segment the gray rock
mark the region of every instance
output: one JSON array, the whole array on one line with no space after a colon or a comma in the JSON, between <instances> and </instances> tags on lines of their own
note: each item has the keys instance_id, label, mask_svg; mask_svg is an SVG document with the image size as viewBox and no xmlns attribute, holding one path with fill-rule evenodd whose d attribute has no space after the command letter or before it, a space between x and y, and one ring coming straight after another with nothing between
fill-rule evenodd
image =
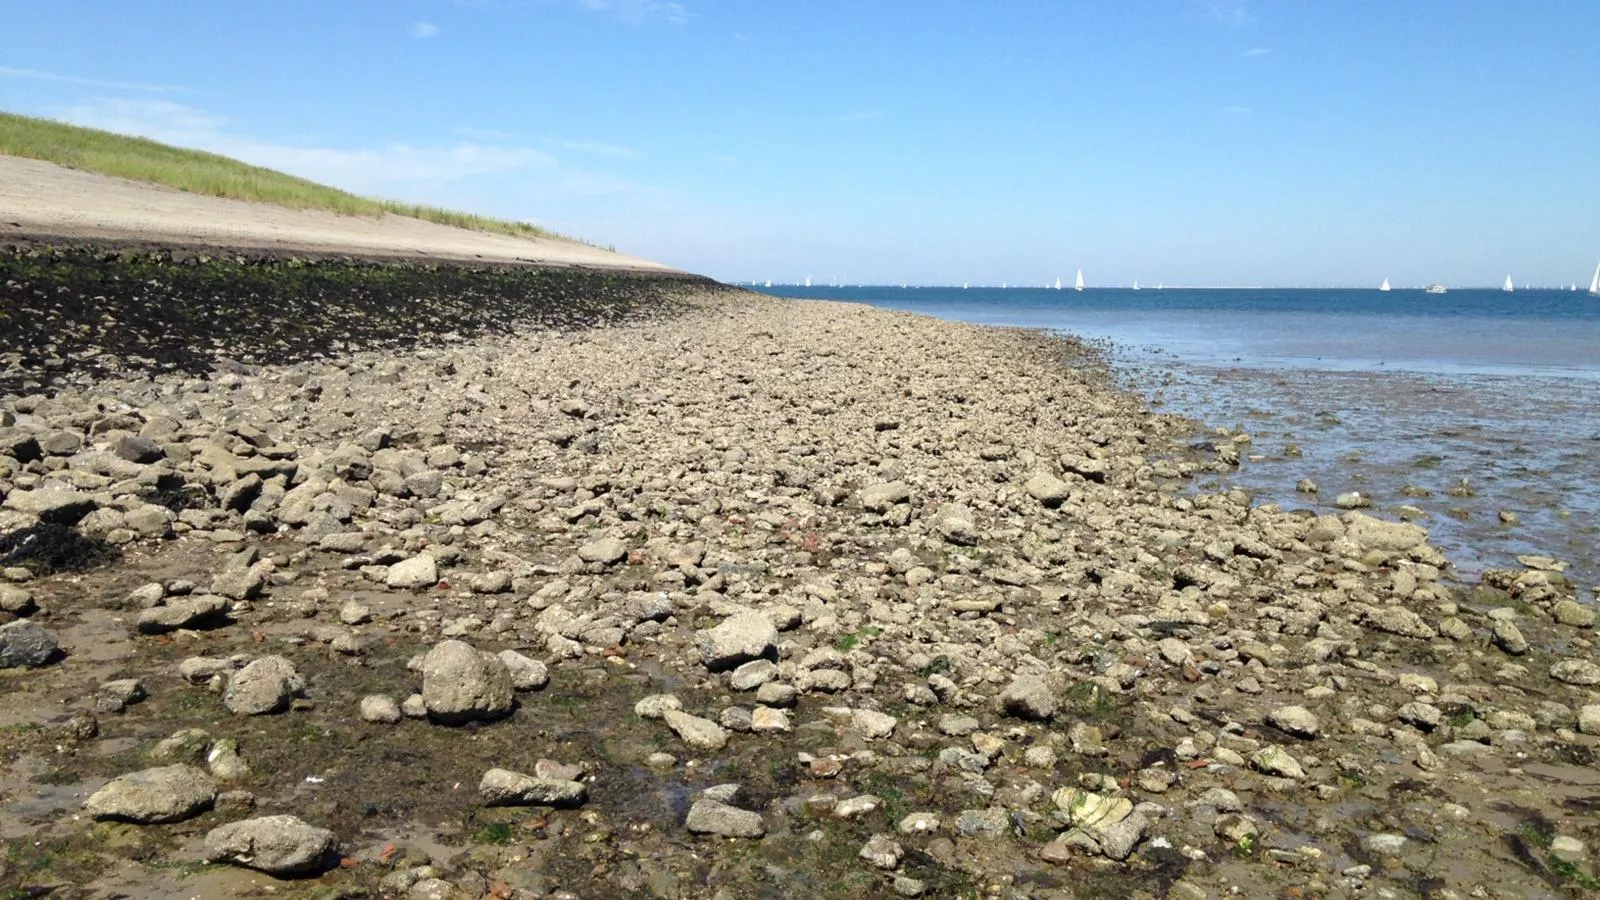
<instances>
[{"instance_id":1,"label":"gray rock","mask_svg":"<svg viewBox=\"0 0 1600 900\"><path fill-rule=\"evenodd\" d=\"M305 683L291 661L281 656L272 655L256 659L231 675L223 696L223 704L236 715L258 715L278 712L287 708L293 698L304 693Z\"/></svg>"},{"instance_id":2,"label":"gray rock","mask_svg":"<svg viewBox=\"0 0 1600 900\"><path fill-rule=\"evenodd\" d=\"M1002 807L992 807L984 809L970 809L961 811L953 822L956 833L964 837L975 837L991 839L998 839L1007 836L1011 832L1012 824L1008 811Z\"/></svg>"},{"instance_id":3,"label":"gray rock","mask_svg":"<svg viewBox=\"0 0 1600 900\"><path fill-rule=\"evenodd\" d=\"M1095 830L1091 832L1105 856L1118 861L1126 860L1148 831L1150 822L1143 814L1135 811L1119 821Z\"/></svg>"},{"instance_id":4,"label":"gray rock","mask_svg":"<svg viewBox=\"0 0 1600 900\"><path fill-rule=\"evenodd\" d=\"M647 696L637 701L634 707L635 714L645 719L663 719L668 711L682 710L682 703L675 695L667 694L657 694Z\"/></svg>"},{"instance_id":5,"label":"gray rock","mask_svg":"<svg viewBox=\"0 0 1600 900\"><path fill-rule=\"evenodd\" d=\"M768 659L756 659L738 666L730 675L730 687L735 690L744 691L754 690L776 678L778 673L777 666Z\"/></svg>"},{"instance_id":6,"label":"gray rock","mask_svg":"<svg viewBox=\"0 0 1600 900\"><path fill-rule=\"evenodd\" d=\"M213 595L239 601L255 598L261 594L266 582L266 571L256 566L219 573L212 581L210 591Z\"/></svg>"},{"instance_id":7,"label":"gray rock","mask_svg":"<svg viewBox=\"0 0 1600 900\"><path fill-rule=\"evenodd\" d=\"M424 553L392 565L385 576L385 583L389 588L404 589L413 589L431 586L437 583L439 578L436 559L432 555Z\"/></svg>"},{"instance_id":8,"label":"gray rock","mask_svg":"<svg viewBox=\"0 0 1600 900\"><path fill-rule=\"evenodd\" d=\"M1041 472L1031 476L1023 488L1028 494L1047 508L1058 508L1069 498L1071 488L1066 482L1046 472Z\"/></svg>"},{"instance_id":9,"label":"gray rock","mask_svg":"<svg viewBox=\"0 0 1600 900\"><path fill-rule=\"evenodd\" d=\"M36 668L49 664L60 655L60 645L54 634L31 620L18 620L0 626L0 668Z\"/></svg>"},{"instance_id":10,"label":"gray rock","mask_svg":"<svg viewBox=\"0 0 1600 900\"><path fill-rule=\"evenodd\" d=\"M626 558L628 551L627 544L620 539L613 537L606 537L582 545L578 550L578 556L583 562L607 565L611 565L620 562Z\"/></svg>"},{"instance_id":11,"label":"gray rock","mask_svg":"<svg viewBox=\"0 0 1600 900\"><path fill-rule=\"evenodd\" d=\"M667 725L687 744L698 749L716 750L725 746L729 738L728 732L715 722L673 709L667 709L662 717Z\"/></svg>"},{"instance_id":12,"label":"gray rock","mask_svg":"<svg viewBox=\"0 0 1600 900\"><path fill-rule=\"evenodd\" d=\"M536 805L562 807L574 807L582 804L586 798L586 786L580 781L535 777L499 768L487 770L480 781L479 792L488 805Z\"/></svg>"},{"instance_id":13,"label":"gray rock","mask_svg":"<svg viewBox=\"0 0 1600 900\"><path fill-rule=\"evenodd\" d=\"M1430 639L1436 636L1434 629L1416 613L1398 606L1371 607L1363 617L1363 623L1377 630L1393 634L1421 639Z\"/></svg>"},{"instance_id":14,"label":"gray rock","mask_svg":"<svg viewBox=\"0 0 1600 900\"><path fill-rule=\"evenodd\" d=\"M61 488L46 488L35 490L16 490L6 495L2 506L35 516L42 522L70 526L75 524L97 508L98 502L91 496L71 489Z\"/></svg>"},{"instance_id":15,"label":"gray rock","mask_svg":"<svg viewBox=\"0 0 1600 900\"><path fill-rule=\"evenodd\" d=\"M336 836L329 830L312 826L292 815L275 815L235 822L220 826L207 833L204 843L206 858L214 862L226 862L259 870L274 875L292 875L317 871L329 865L338 846Z\"/></svg>"},{"instance_id":16,"label":"gray rock","mask_svg":"<svg viewBox=\"0 0 1600 900\"><path fill-rule=\"evenodd\" d=\"M223 781L239 781L249 776L251 770L239 753L237 742L231 738L224 738L217 741L206 754L207 767L214 777Z\"/></svg>"},{"instance_id":17,"label":"gray rock","mask_svg":"<svg viewBox=\"0 0 1600 900\"><path fill-rule=\"evenodd\" d=\"M978 532L974 516L970 508L957 504L946 504L940 508L934 519L934 526L940 537L949 543L965 546L974 545L978 539Z\"/></svg>"},{"instance_id":18,"label":"gray rock","mask_svg":"<svg viewBox=\"0 0 1600 900\"><path fill-rule=\"evenodd\" d=\"M138 464L149 464L157 462L165 458L166 454L159 444L148 438L132 435L124 435L118 439L113 450L119 458Z\"/></svg>"},{"instance_id":19,"label":"gray rock","mask_svg":"<svg viewBox=\"0 0 1600 900\"><path fill-rule=\"evenodd\" d=\"M1285 778L1302 779L1306 777L1306 773L1297 760L1280 746L1270 745L1256 752L1250 760L1253 767L1266 774Z\"/></svg>"},{"instance_id":20,"label":"gray rock","mask_svg":"<svg viewBox=\"0 0 1600 900\"><path fill-rule=\"evenodd\" d=\"M460 640L447 640L433 647L422 660L423 687L422 696L430 718L438 722L449 724L503 717L512 711L515 703L512 676L505 662L494 654L479 650Z\"/></svg>"},{"instance_id":21,"label":"gray rock","mask_svg":"<svg viewBox=\"0 0 1600 900\"><path fill-rule=\"evenodd\" d=\"M1600 666L1587 660L1579 659L1565 659L1553 664L1549 671L1550 677L1564 683L1581 686L1592 686L1600 684Z\"/></svg>"},{"instance_id":22,"label":"gray rock","mask_svg":"<svg viewBox=\"0 0 1600 900\"><path fill-rule=\"evenodd\" d=\"M381 724L392 724L400 721L403 716L398 705L390 696L375 694L364 697L359 703L359 714L362 721Z\"/></svg>"},{"instance_id":23,"label":"gray rock","mask_svg":"<svg viewBox=\"0 0 1600 900\"><path fill-rule=\"evenodd\" d=\"M746 612L731 616L713 628L696 633L696 645L703 663L712 671L723 671L754 659L765 657L772 653L777 636L777 629L766 616L755 612Z\"/></svg>"},{"instance_id":24,"label":"gray rock","mask_svg":"<svg viewBox=\"0 0 1600 900\"><path fill-rule=\"evenodd\" d=\"M1345 536L1364 549L1397 552L1409 551L1425 545L1427 538L1427 531L1419 526L1407 523L1392 523L1363 514L1351 512L1341 517L1346 527Z\"/></svg>"},{"instance_id":25,"label":"gray rock","mask_svg":"<svg viewBox=\"0 0 1600 900\"><path fill-rule=\"evenodd\" d=\"M31 594L22 588L7 584L0 583L0 611L19 617L24 617L36 611L37 607Z\"/></svg>"},{"instance_id":26,"label":"gray rock","mask_svg":"<svg viewBox=\"0 0 1600 900\"><path fill-rule=\"evenodd\" d=\"M1043 678L1029 675L1015 677L1001 694L1000 700L1003 711L1008 714L1029 720L1048 721L1056 715L1058 708L1057 698Z\"/></svg>"},{"instance_id":27,"label":"gray rock","mask_svg":"<svg viewBox=\"0 0 1600 900\"><path fill-rule=\"evenodd\" d=\"M690 833L735 837L756 838L765 835L764 823L758 813L737 808L713 799L701 798L690 807L685 824Z\"/></svg>"},{"instance_id":28,"label":"gray rock","mask_svg":"<svg viewBox=\"0 0 1600 900\"><path fill-rule=\"evenodd\" d=\"M160 634L183 628L201 628L224 624L231 606L227 598L211 594L172 598L163 605L142 610L135 621L138 632L145 634Z\"/></svg>"},{"instance_id":29,"label":"gray rock","mask_svg":"<svg viewBox=\"0 0 1600 900\"><path fill-rule=\"evenodd\" d=\"M878 833L871 836L858 852L858 856L880 869L891 870L898 866L904 854L903 848L889 835Z\"/></svg>"},{"instance_id":30,"label":"gray rock","mask_svg":"<svg viewBox=\"0 0 1600 900\"><path fill-rule=\"evenodd\" d=\"M215 784L208 774L192 765L179 764L137 771L117 777L89 797L83 807L96 818L121 820L144 824L174 822L183 820L210 808L217 795Z\"/></svg>"},{"instance_id":31,"label":"gray rock","mask_svg":"<svg viewBox=\"0 0 1600 900\"><path fill-rule=\"evenodd\" d=\"M896 481L867 486L859 492L858 497L863 508L873 513L884 513L897 504L908 502L911 495L909 486L903 482Z\"/></svg>"},{"instance_id":32,"label":"gray rock","mask_svg":"<svg viewBox=\"0 0 1600 900\"><path fill-rule=\"evenodd\" d=\"M1522 655L1528 652L1530 645L1514 622L1504 619L1498 619L1493 622L1493 641L1505 652L1512 655Z\"/></svg>"},{"instance_id":33,"label":"gray rock","mask_svg":"<svg viewBox=\"0 0 1600 900\"><path fill-rule=\"evenodd\" d=\"M1305 738L1316 738L1320 733L1320 724L1316 716L1303 706L1292 705L1276 708L1268 713L1266 719L1268 723L1294 736Z\"/></svg>"},{"instance_id":34,"label":"gray rock","mask_svg":"<svg viewBox=\"0 0 1600 900\"><path fill-rule=\"evenodd\" d=\"M514 650L507 649L499 652L498 657L507 667L514 689L518 691L528 691L541 690L548 685L550 678L548 666L544 662L532 659Z\"/></svg>"}]
</instances>

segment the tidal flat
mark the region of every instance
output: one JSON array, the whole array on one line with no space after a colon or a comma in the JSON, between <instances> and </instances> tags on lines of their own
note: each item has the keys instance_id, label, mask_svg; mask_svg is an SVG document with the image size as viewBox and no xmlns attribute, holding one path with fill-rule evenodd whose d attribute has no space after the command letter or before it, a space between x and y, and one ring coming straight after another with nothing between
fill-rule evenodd
<instances>
[{"instance_id":1,"label":"tidal flat","mask_svg":"<svg viewBox=\"0 0 1600 900\"><path fill-rule=\"evenodd\" d=\"M1560 560L1533 556L1462 579L1425 528L1355 510L1286 510L1225 484L1255 439L1150 408L1089 345L1032 330L979 327L845 303L774 300L699 280L561 271L331 267L310 291L292 260L225 262L230 296L102 250L87 270L65 249L66 263L6 260L8 378L0 402L0 686L0 886L15 896L858 897L1568 896L1594 887L1599 709L1593 608L1580 602ZM506 284L554 286L518 296Z\"/></svg>"}]
</instances>

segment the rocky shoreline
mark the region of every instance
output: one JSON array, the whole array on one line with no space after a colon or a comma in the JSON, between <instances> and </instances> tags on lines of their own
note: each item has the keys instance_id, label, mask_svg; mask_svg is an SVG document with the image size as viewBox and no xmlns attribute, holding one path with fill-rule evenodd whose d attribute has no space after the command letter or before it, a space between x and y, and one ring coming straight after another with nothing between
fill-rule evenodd
<instances>
[{"instance_id":1,"label":"rocky shoreline","mask_svg":"<svg viewBox=\"0 0 1600 900\"><path fill-rule=\"evenodd\" d=\"M1115 389L1102 359L1074 341L829 303L769 300L696 280L611 283L568 271L560 288L508 297L500 270L405 269L400 289L333 290L339 277L380 286L388 272L329 268L294 302L254 304L250 326L216 330L192 313L179 328L130 283L227 311L168 257L161 277L130 279L114 257L48 256L31 270L7 260L13 350L0 416L0 761L0 887L16 896L616 897L1567 896L1598 887L1588 851L1600 837L1594 616L1547 558L1461 586L1421 528L1361 514L1306 516L1188 487L1196 474L1228 470L1250 443L1243 433L1188 447L1192 426ZM264 352L277 328L328 307L302 340ZM110 323L89 314L109 284L124 286ZM265 260L257 299L295 267ZM47 300L58 313L48 328L28 318Z\"/></svg>"}]
</instances>

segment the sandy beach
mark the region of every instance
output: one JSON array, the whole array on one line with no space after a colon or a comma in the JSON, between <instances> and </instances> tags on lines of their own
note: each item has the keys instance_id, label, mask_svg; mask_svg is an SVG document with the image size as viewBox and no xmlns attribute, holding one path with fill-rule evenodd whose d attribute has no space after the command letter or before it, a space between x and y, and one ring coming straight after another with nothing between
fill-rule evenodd
<instances>
[{"instance_id":1,"label":"sandy beach","mask_svg":"<svg viewBox=\"0 0 1600 900\"><path fill-rule=\"evenodd\" d=\"M444 285L407 270L389 304L383 265L315 270L339 323L401 315L394 326L273 344L277 320L252 318L203 355L61 352L12 360L33 381L0 398L0 685L1 886L62 896L709 897L1559 897L1590 883L1596 736L1594 610L1574 602L1558 561L1534 558L1463 587L1422 528L1361 514L1297 515L1191 485L1236 463L1251 436L1221 432L1192 447L1195 423L1152 412L1077 341L832 303L771 300L702 281L654 277L634 265L620 281L571 281L465 321ZM138 329L154 319L131 297L37 306L88 268L183 287L187 256L125 257L31 244L0 262L14 304L78 317L56 327L100 335L84 311L108 306ZM193 321L171 333L193 343L208 332Z\"/></svg>"}]
</instances>

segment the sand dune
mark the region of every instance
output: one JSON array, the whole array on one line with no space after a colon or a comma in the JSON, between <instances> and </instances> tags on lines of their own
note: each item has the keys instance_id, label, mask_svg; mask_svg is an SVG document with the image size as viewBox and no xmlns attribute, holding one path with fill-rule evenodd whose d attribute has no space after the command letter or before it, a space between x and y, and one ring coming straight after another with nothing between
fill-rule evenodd
<instances>
[{"instance_id":1,"label":"sand dune","mask_svg":"<svg viewBox=\"0 0 1600 900\"><path fill-rule=\"evenodd\" d=\"M130 240L167 244L437 260L516 262L601 268L674 271L658 263L568 241L524 238L454 228L403 216L361 217L314 210L301 210L190 193L156 185L82 171L32 159L0 155L0 238L30 236Z\"/></svg>"}]
</instances>

